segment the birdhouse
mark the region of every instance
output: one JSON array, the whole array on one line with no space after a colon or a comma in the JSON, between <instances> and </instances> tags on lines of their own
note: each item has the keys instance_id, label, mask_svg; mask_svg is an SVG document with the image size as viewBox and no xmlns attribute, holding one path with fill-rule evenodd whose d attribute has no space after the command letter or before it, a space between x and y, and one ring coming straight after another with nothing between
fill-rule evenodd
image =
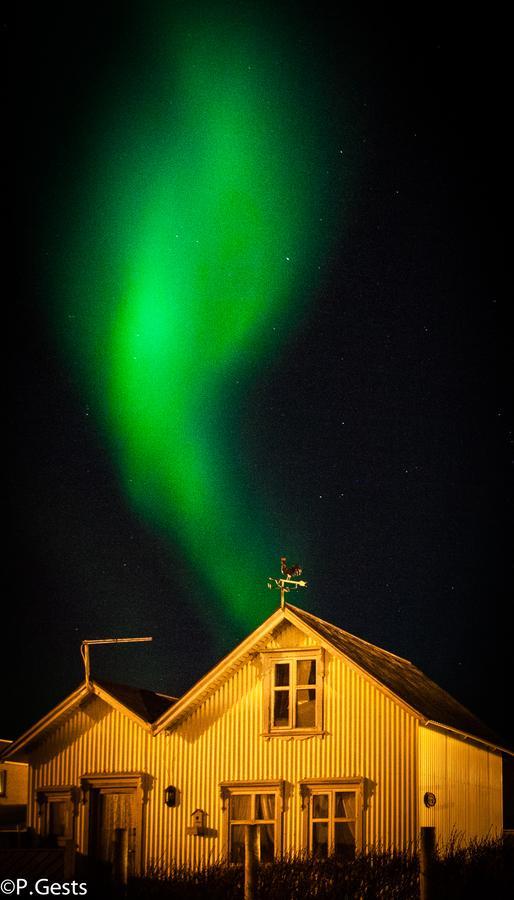
<instances>
[{"instance_id":1,"label":"birdhouse","mask_svg":"<svg viewBox=\"0 0 514 900\"><path fill-rule=\"evenodd\" d=\"M195 835L201 835L205 833L207 825L207 813L200 809L196 809L192 814L192 827L191 832Z\"/></svg>"}]
</instances>

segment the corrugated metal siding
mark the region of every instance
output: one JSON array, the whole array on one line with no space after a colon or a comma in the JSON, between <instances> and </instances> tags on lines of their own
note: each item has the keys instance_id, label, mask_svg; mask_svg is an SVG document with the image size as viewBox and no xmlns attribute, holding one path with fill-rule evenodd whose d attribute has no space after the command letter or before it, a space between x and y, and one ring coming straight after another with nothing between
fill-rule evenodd
<instances>
[{"instance_id":1,"label":"corrugated metal siding","mask_svg":"<svg viewBox=\"0 0 514 900\"><path fill-rule=\"evenodd\" d=\"M502 830L502 759L500 754L431 727L420 726L420 767L419 790L420 826L435 826L437 838L443 846L454 832L466 842L475 837L481 838L500 834ZM428 809L422 800L426 791L436 795L436 805Z\"/></svg>"},{"instance_id":2,"label":"corrugated metal siding","mask_svg":"<svg viewBox=\"0 0 514 900\"><path fill-rule=\"evenodd\" d=\"M348 664L327 653L324 689L324 721L326 734L302 738L267 738L262 735L263 684L260 658L253 658L239 669L172 732L153 737L132 721L98 699L92 699L52 733L33 756L34 788L45 785L78 784L85 773L148 772L154 779L144 811L145 860L162 866L171 861L201 863L217 860L222 851L223 818L219 783L229 781L287 780L287 798L283 821L283 849L295 851L303 850L300 781L315 778L364 777L369 801L363 818L366 845L405 846L415 840L416 768L417 720ZM314 643L288 625L278 631L271 646L308 646ZM207 811L211 836L202 837L187 835L192 813L197 807ZM163 789L171 783L179 790L180 805L170 810L163 803ZM81 845L84 828L84 807L80 806L77 834Z\"/></svg>"}]
</instances>

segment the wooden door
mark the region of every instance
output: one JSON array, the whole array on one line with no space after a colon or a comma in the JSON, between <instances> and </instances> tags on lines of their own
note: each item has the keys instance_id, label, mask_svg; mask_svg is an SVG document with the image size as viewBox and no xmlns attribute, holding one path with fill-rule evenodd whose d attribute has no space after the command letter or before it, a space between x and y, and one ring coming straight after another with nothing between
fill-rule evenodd
<instances>
[{"instance_id":1,"label":"wooden door","mask_svg":"<svg viewBox=\"0 0 514 900\"><path fill-rule=\"evenodd\" d=\"M128 788L117 788L115 786L97 789L93 804L92 841L93 853L96 859L108 865L113 875L124 863L119 857L121 847L125 847L127 855L126 866L128 876L135 874L136 843L137 839L136 806L136 790ZM124 842L120 840L120 830L126 831L126 838Z\"/></svg>"}]
</instances>

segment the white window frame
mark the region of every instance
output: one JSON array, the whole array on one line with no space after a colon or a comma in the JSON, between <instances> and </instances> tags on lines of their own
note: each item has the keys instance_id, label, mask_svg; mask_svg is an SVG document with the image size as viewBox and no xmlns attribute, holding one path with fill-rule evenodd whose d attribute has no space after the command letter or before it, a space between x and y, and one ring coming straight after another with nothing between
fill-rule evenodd
<instances>
[{"instance_id":1,"label":"white window frame","mask_svg":"<svg viewBox=\"0 0 514 900\"><path fill-rule=\"evenodd\" d=\"M265 820L255 821L254 815L255 809L255 795L260 794L273 795L275 800L274 810L275 814L273 821L274 827L274 859L282 854L282 828L284 806L285 782L281 780L274 780L270 781L240 782L224 782L219 786L222 800L223 824L223 856L230 864L231 846L231 824L260 824ZM231 817L231 796L245 794L252 796L251 806L252 816L248 821L238 820L233 823ZM271 824L271 820L266 820L266 824Z\"/></svg>"},{"instance_id":2,"label":"white window frame","mask_svg":"<svg viewBox=\"0 0 514 900\"><path fill-rule=\"evenodd\" d=\"M303 846L309 854L313 854L313 822L318 821L328 821L328 856L334 852L335 822L355 821L355 853L357 854L362 851L364 844L363 818L364 802L364 780L358 776L357 778L334 779L313 779L300 782L300 789L302 800L303 824ZM355 793L355 817L335 817L335 794L341 792ZM329 809L327 818L313 817L313 796L322 794L329 794Z\"/></svg>"},{"instance_id":3,"label":"white window frame","mask_svg":"<svg viewBox=\"0 0 514 900\"><path fill-rule=\"evenodd\" d=\"M305 736L323 733L323 696L325 657L323 649L314 647L310 648L261 651L263 674L263 735L267 737L286 736ZM274 725L275 677L275 666L277 664L289 663L289 684L287 688L289 695L289 721L287 725ZM296 708L296 690L307 690L314 689L316 693L315 706L315 725L303 727L297 727L295 722ZM296 680L297 662L314 660L316 664L316 683L308 685L298 684Z\"/></svg>"}]
</instances>

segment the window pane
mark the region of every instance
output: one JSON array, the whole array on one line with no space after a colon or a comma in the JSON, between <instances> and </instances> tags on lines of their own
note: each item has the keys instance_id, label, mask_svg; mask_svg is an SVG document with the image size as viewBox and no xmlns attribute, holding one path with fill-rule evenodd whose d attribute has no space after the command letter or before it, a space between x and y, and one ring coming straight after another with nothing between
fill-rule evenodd
<instances>
[{"instance_id":1,"label":"window pane","mask_svg":"<svg viewBox=\"0 0 514 900\"><path fill-rule=\"evenodd\" d=\"M355 855L355 822L336 822L334 828L334 849L335 855L342 859L349 860L353 859Z\"/></svg>"},{"instance_id":2,"label":"window pane","mask_svg":"<svg viewBox=\"0 0 514 900\"><path fill-rule=\"evenodd\" d=\"M355 793L351 792L336 792L335 799L335 818L355 818L355 811L356 807L355 800Z\"/></svg>"},{"instance_id":3,"label":"window pane","mask_svg":"<svg viewBox=\"0 0 514 900\"><path fill-rule=\"evenodd\" d=\"M275 818L275 796L270 794L256 794L255 809L255 820L271 820Z\"/></svg>"},{"instance_id":4,"label":"window pane","mask_svg":"<svg viewBox=\"0 0 514 900\"><path fill-rule=\"evenodd\" d=\"M271 824L257 826L257 851L260 862L272 862L274 858L274 825ZM230 861L234 863L243 863L245 858L245 825L231 825L230 856Z\"/></svg>"},{"instance_id":5,"label":"window pane","mask_svg":"<svg viewBox=\"0 0 514 900\"><path fill-rule=\"evenodd\" d=\"M237 825L231 826L230 861L234 863L240 863L244 862L245 852L245 826Z\"/></svg>"},{"instance_id":6,"label":"window pane","mask_svg":"<svg viewBox=\"0 0 514 900\"><path fill-rule=\"evenodd\" d=\"M313 797L313 810L312 814L314 819L323 818L328 818L329 799L327 794L314 794Z\"/></svg>"},{"instance_id":7,"label":"window pane","mask_svg":"<svg viewBox=\"0 0 514 900\"><path fill-rule=\"evenodd\" d=\"M315 689L301 689L296 692L296 727L314 727L316 715L316 693Z\"/></svg>"},{"instance_id":8,"label":"window pane","mask_svg":"<svg viewBox=\"0 0 514 900\"><path fill-rule=\"evenodd\" d=\"M261 863L272 862L274 858L274 825L259 825L259 857Z\"/></svg>"},{"instance_id":9,"label":"window pane","mask_svg":"<svg viewBox=\"0 0 514 900\"><path fill-rule=\"evenodd\" d=\"M64 836L66 831L66 801L54 801L49 803L49 834L55 836Z\"/></svg>"},{"instance_id":10,"label":"window pane","mask_svg":"<svg viewBox=\"0 0 514 900\"><path fill-rule=\"evenodd\" d=\"M232 795L231 800L231 820L251 820L251 794L243 794L241 795Z\"/></svg>"},{"instance_id":11,"label":"window pane","mask_svg":"<svg viewBox=\"0 0 514 900\"><path fill-rule=\"evenodd\" d=\"M289 663L276 663L275 666L275 686L289 686Z\"/></svg>"},{"instance_id":12,"label":"window pane","mask_svg":"<svg viewBox=\"0 0 514 900\"><path fill-rule=\"evenodd\" d=\"M274 709L273 724L276 726L287 726L289 723L289 690L276 690L274 693Z\"/></svg>"},{"instance_id":13,"label":"window pane","mask_svg":"<svg viewBox=\"0 0 514 900\"><path fill-rule=\"evenodd\" d=\"M312 846L312 851L315 856L324 857L324 858L328 856L328 823L314 822L312 828L312 833L313 837Z\"/></svg>"},{"instance_id":14,"label":"window pane","mask_svg":"<svg viewBox=\"0 0 514 900\"><path fill-rule=\"evenodd\" d=\"M316 684L316 660L299 660L297 663L297 684L303 685L312 684Z\"/></svg>"}]
</instances>

